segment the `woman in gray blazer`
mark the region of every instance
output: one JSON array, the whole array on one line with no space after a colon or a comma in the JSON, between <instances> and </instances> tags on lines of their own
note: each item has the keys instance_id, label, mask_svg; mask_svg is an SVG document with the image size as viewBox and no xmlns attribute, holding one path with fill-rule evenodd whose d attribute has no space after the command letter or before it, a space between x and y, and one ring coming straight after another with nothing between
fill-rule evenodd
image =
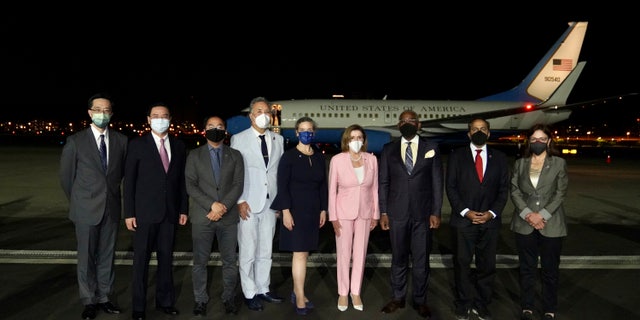
<instances>
[{"instance_id":1,"label":"woman in gray blazer","mask_svg":"<svg viewBox=\"0 0 640 320\"><path fill-rule=\"evenodd\" d=\"M568 186L568 179L565 159L561 158L555 147L552 131L547 125L537 124L530 129L522 158L516 160L511 181L511 198L515 207L510 229L515 232L515 240L519 258L520 286L522 314L520 319L533 319L535 291L535 282L539 256L541 265L542 289L542 303L543 319L554 319L557 308L557 293L559 281L559 268L562 243L567 234L567 228L563 204Z\"/></svg>"}]
</instances>

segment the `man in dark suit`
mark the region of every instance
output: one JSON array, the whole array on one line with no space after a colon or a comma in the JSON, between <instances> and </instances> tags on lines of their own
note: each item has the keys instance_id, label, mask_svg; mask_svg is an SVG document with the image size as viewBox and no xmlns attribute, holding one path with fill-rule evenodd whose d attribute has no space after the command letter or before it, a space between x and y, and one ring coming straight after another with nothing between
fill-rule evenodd
<instances>
[{"instance_id":1,"label":"man in dark suit","mask_svg":"<svg viewBox=\"0 0 640 320\"><path fill-rule=\"evenodd\" d=\"M190 212L192 228L193 258L192 278L195 303L193 315L206 315L206 305L209 300L207 281L208 277L207 268L214 239L216 236L222 264L222 300L226 313L236 314L238 310L235 301L239 275L238 270L236 253L238 245L237 239L239 216L237 202L243 190L244 182L244 162L240 152L224 144L227 135L226 124L222 118L215 116L206 118L205 125L205 135L207 143L193 150L188 154L185 172L187 191L190 197Z\"/></svg>"},{"instance_id":2,"label":"man in dark suit","mask_svg":"<svg viewBox=\"0 0 640 320\"><path fill-rule=\"evenodd\" d=\"M469 320L469 314L472 310L481 320L491 319L491 314L487 307L491 301L496 268L496 256L497 242L501 225L501 216L509 195L509 173L507 157L503 152L488 147L486 143L490 135L490 124L483 119L475 118L468 123L468 135L470 144L456 149L449 154L447 165L446 186L447 196L452 209L450 223L454 230L454 259L453 257L455 280L455 313L458 320ZM475 254L475 272L469 267Z\"/></svg>"},{"instance_id":3,"label":"man in dark suit","mask_svg":"<svg viewBox=\"0 0 640 320\"><path fill-rule=\"evenodd\" d=\"M118 227L122 211L121 194L121 184L124 172L124 163L128 139L126 136L116 131L109 130L108 124L113 113L111 98L105 94L95 94L88 100L88 114L92 120L90 127L68 137L61 156L59 175L62 188L69 202L69 219L74 223L77 242L77 275L80 299L85 306L81 316L84 319L95 319L98 307L107 313L116 314L121 310L110 301L109 296L113 290L115 276L114 267L114 258Z\"/></svg>"},{"instance_id":4,"label":"man in dark suit","mask_svg":"<svg viewBox=\"0 0 640 320\"><path fill-rule=\"evenodd\" d=\"M133 301L133 310L132 315L134 319L145 319L148 268L151 254L155 249L157 255L157 276L155 301L156 309L170 315L176 315L180 312L174 306L176 301L172 270L175 235L177 224L185 225L187 221L188 203L184 173L186 161L186 147L183 142L168 134L171 118L168 107L163 102L151 105L147 118L151 128L151 133L132 140L129 144L125 165L124 190L124 210L127 229L135 232L133 241L134 253L132 285Z\"/></svg>"},{"instance_id":5,"label":"man in dark suit","mask_svg":"<svg viewBox=\"0 0 640 320\"><path fill-rule=\"evenodd\" d=\"M413 306L421 317L430 318L431 312L427 304L427 289L430 270L429 259L432 243L432 229L439 229L444 189L442 160L437 144L417 135L418 131L421 127L417 114L411 110L401 112L398 125L403 138L388 143L384 146L380 156L379 177L379 200L381 216L380 223L382 230L390 230L390 238L392 254L391 275L392 299L381 309L382 313L392 313L400 308L404 308L407 291L407 275L409 271L409 257L412 257L412 286Z\"/></svg>"}]
</instances>

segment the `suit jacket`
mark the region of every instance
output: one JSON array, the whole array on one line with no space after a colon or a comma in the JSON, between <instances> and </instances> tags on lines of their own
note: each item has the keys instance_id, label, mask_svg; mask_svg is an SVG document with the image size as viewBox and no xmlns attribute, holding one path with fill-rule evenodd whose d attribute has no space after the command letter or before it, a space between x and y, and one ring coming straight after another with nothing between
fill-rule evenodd
<instances>
[{"instance_id":1,"label":"suit jacket","mask_svg":"<svg viewBox=\"0 0 640 320\"><path fill-rule=\"evenodd\" d=\"M178 223L179 213L188 214L188 196L186 190L184 171L186 162L186 146L182 141L168 134L171 152L170 164L167 172L165 172L160 156L159 151L151 133L150 133L130 141L125 163L124 192L124 212L125 218L135 217L138 224L146 224L159 223L166 218L168 223Z\"/></svg>"},{"instance_id":2,"label":"suit jacket","mask_svg":"<svg viewBox=\"0 0 640 320\"><path fill-rule=\"evenodd\" d=\"M401 154L401 139L397 139L384 145L380 156L379 177L379 209L381 213L387 213L389 218L400 221L411 219L427 219L427 224L430 215L441 216L444 190L444 175L440 151L436 143L430 141L420 136L418 146L418 150L415 156L415 163L411 176L407 172Z\"/></svg>"},{"instance_id":3,"label":"suit jacket","mask_svg":"<svg viewBox=\"0 0 640 320\"><path fill-rule=\"evenodd\" d=\"M186 184L187 192L190 197L190 219L193 224L201 224L205 225L212 222L206 216L211 209L211 204L217 201L225 205L228 210L222 217L220 221L225 225L238 223L239 217L237 202L242 192L244 181L244 163L240 152L226 145L221 145L222 151L222 160L220 178L220 184L218 185L215 180L211 163L209 145L205 143L204 145L189 152L187 159L185 171Z\"/></svg>"},{"instance_id":4,"label":"suit jacket","mask_svg":"<svg viewBox=\"0 0 640 320\"><path fill-rule=\"evenodd\" d=\"M275 199L277 192L277 171L278 165L284 151L284 141L281 135L274 133L269 130L265 130L266 139L271 140L271 146L269 152L269 162L266 169L261 151L260 138L257 137L257 131L251 127L232 136L230 140L230 146L235 149L241 152L244 163L245 177L242 195L240 196L240 200L246 200L253 212L260 212L266 209L266 200L268 194L270 199Z\"/></svg>"},{"instance_id":5,"label":"suit jacket","mask_svg":"<svg viewBox=\"0 0 640 320\"><path fill-rule=\"evenodd\" d=\"M521 158L515 161L511 183L511 198L515 208L511 224L511 230L521 234L529 234L535 229L524 220L527 214L533 212L539 212L547 222L544 228L540 232L543 236L552 237L560 237L568 235L563 204L568 187L568 177L565 159L557 156L550 157L546 156L536 188L532 184L529 173L531 164L531 158Z\"/></svg>"},{"instance_id":6,"label":"suit jacket","mask_svg":"<svg viewBox=\"0 0 640 320\"><path fill-rule=\"evenodd\" d=\"M339 219L348 220L355 220L358 216L362 219L373 219L378 220L380 215L378 204L378 166L377 159L373 154L362 152L364 175L362 183L359 182L353 167L349 152L343 152L333 156L330 161L329 176L329 192L328 201L329 221L335 221Z\"/></svg>"},{"instance_id":7,"label":"suit jacket","mask_svg":"<svg viewBox=\"0 0 640 320\"><path fill-rule=\"evenodd\" d=\"M61 186L69 202L69 219L76 223L95 225L99 224L106 212L115 221L119 221L122 213L121 184L124 172L124 164L128 140L127 136L112 130L108 130L108 165L106 175L103 169L96 141L91 128L87 128L68 137L61 156L59 175Z\"/></svg>"},{"instance_id":8,"label":"suit jacket","mask_svg":"<svg viewBox=\"0 0 640 320\"><path fill-rule=\"evenodd\" d=\"M453 150L448 157L446 180L446 189L452 212L451 211L450 225L460 228L472 225L470 220L459 214L466 208L474 211L483 212L490 210L496 214L495 218L487 222L486 226L490 228L500 228L502 212L507 202L509 194L509 170L507 157L503 152L487 147L487 155L486 166L482 182L480 182L476 172L474 156L468 145Z\"/></svg>"}]
</instances>

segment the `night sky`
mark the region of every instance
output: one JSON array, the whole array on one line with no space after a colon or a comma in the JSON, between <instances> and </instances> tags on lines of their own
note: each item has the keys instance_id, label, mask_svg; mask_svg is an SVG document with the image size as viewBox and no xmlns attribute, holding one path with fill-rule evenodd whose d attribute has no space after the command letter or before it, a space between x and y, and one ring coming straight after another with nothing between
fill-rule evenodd
<instances>
[{"instance_id":1,"label":"night sky","mask_svg":"<svg viewBox=\"0 0 640 320\"><path fill-rule=\"evenodd\" d=\"M45 10L2 13L0 25L0 70L3 78L0 120L47 118L62 120L85 119L87 98L97 91L107 91L115 97L114 118L144 121L146 108L151 102L162 101L170 104L174 118L199 120L209 113L230 116L245 108L254 96L264 96L272 100L312 98L330 98L335 92L350 98L429 99L472 100L512 88L520 82L565 30L569 21L590 21L580 58L588 62L568 102L575 102L640 91L637 42L640 29L635 18L626 18L633 10L624 8L571 11L548 6L535 12L523 11L486 13L498 8L471 8L425 9L419 6L360 8L354 12L345 12L343 8L307 8L289 7L287 12L276 12L194 8L149 8L134 11L130 8L113 8L54 14Z\"/></svg>"}]
</instances>

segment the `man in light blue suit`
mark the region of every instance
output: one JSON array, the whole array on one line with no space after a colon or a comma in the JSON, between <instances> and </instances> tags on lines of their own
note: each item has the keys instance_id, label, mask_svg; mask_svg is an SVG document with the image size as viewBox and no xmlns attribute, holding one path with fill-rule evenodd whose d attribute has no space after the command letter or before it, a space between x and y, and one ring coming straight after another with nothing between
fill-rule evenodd
<instances>
[{"instance_id":1,"label":"man in light blue suit","mask_svg":"<svg viewBox=\"0 0 640 320\"><path fill-rule=\"evenodd\" d=\"M272 303L282 302L282 298L269 290L273 240L277 218L276 213L270 206L277 193L277 186L276 181L278 164L284 151L283 137L267 129L271 122L270 115L270 103L263 97L257 97L250 102L250 113L251 127L231 137L230 143L231 147L240 151L243 157L245 174L243 192L238 201L240 220L238 226L239 268L242 289L248 308L255 311L264 310L260 300Z\"/></svg>"}]
</instances>

